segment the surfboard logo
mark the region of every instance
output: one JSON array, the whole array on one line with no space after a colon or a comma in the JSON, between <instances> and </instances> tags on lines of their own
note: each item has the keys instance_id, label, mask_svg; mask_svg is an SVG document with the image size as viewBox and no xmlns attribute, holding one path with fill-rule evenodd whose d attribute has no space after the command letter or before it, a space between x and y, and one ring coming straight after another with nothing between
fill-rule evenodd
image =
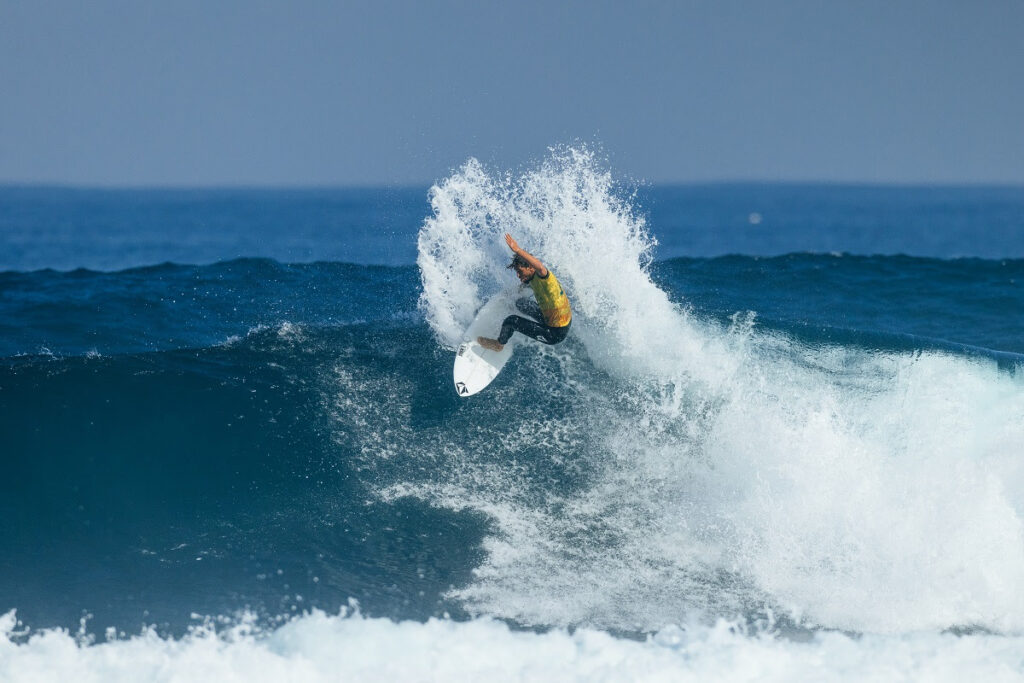
<instances>
[{"instance_id":1,"label":"surfboard logo","mask_svg":"<svg viewBox=\"0 0 1024 683\"><path fill-rule=\"evenodd\" d=\"M456 388L459 395L463 395L468 394L468 389L464 382L456 382Z\"/></svg>"}]
</instances>

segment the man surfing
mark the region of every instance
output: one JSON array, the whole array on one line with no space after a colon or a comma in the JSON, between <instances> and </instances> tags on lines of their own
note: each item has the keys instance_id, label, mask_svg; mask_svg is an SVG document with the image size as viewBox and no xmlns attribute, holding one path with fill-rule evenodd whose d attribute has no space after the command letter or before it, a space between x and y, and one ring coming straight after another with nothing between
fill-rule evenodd
<instances>
[{"instance_id":1,"label":"man surfing","mask_svg":"<svg viewBox=\"0 0 1024 683\"><path fill-rule=\"evenodd\" d=\"M506 232L505 240L515 255L508 267L513 269L522 283L530 286L534 294L537 307L531 310L519 305L520 310L534 317L528 318L517 315L509 315L503 322L497 339L478 337L477 342L485 348L495 351L501 351L512 335L516 332L550 345L558 344L566 338L571 324L572 314L569 301L556 277L536 258L521 248L511 235Z\"/></svg>"}]
</instances>

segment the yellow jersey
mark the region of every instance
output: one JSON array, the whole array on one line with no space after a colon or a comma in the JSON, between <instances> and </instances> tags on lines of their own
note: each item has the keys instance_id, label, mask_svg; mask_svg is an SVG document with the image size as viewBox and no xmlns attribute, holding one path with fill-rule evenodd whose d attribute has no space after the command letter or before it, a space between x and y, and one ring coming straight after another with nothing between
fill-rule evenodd
<instances>
[{"instance_id":1,"label":"yellow jersey","mask_svg":"<svg viewBox=\"0 0 1024 683\"><path fill-rule=\"evenodd\" d=\"M569 301L557 279L549 269L548 274L543 278L538 275L534 275L529 282L542 313L546 324L550 327L564 327L570 324L572 318L572 314Z\"/></svg>"}]
</instances>

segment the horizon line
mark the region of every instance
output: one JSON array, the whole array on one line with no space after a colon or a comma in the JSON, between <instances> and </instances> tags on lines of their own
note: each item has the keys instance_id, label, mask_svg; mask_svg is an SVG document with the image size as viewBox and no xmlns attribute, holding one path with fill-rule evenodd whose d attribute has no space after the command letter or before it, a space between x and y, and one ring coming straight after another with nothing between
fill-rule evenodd
<instances>
[{"instance_id":1,"label":"horizon line","mask_svg":"<svg viewBox=\"0 0 1024 683\"><path fill-rule=\"evenodd\" d=\"M121 191L156 192L248 192L322 192L352 190L403 190L428 189L443 181L415 181L360 183L216 183L212 184L158 183L87 183L56 181L20 181L0 179L0 190L49 190L115 192ZM780 186L915 189L1024 189L1024 181L941 181L861 180L781 179L727 179L647 181L626 178L613 184L621 187L637 189L644 188L754 186Z\"/></svg>"}]
</instances>

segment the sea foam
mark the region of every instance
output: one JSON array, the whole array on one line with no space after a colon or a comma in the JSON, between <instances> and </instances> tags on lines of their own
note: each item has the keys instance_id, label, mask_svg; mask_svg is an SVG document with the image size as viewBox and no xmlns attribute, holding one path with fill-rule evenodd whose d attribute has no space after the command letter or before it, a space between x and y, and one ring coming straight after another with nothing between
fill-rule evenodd
<instances>
[{"instance_id":1,"label":"sea foam","mask_svg":"<svg viewBox=\"0 0 1024 683\"><path fill-rule=\"evenodd\" d=\"M702 317L698 304L662 291L649 273L655 243L641 214L590 150L564 148L522 175L492 173L473 160L432 190L433 211L420 232L421 309L440 343L450 349L486 298L509 282L503 232L509 232L555 272L571 297L575 317L569 341L555 348L526 345L513 362L531 369L530 386L502 384L477 399L467 420L504 410L499 425L424 444L409 433L408 450L435 458L435 478L393 482L381 495L415 495L442 507L479 509L496 523L486 542L487 557L471 584L451 591L474 614L506 617L528 624L654 631L699 610L727 617L777 611L803 624L886 634L974 625L1004 633L1024 632L1024 377L1000 370L994 362L935 352L897 353L823 343L814 346L758 327L755 312L738 311L728 326ZM579 484L571 490L546 490L534 481L539 465L524 465L522 448L545 443L530 454ZM538 384L560 412L557 421L507 402Z\"/></svg>"},{"instance_id":2,"label":"sea foam","mask_svg":"<svg viewBox=\"0 0 1024 683\"><path fill-rule=\"evenodd\" d=\"M17 636L15 613L0 616L0 681L75 681L86 683L208 681L257 683L261 681L477 681L625 681L960 680L1009 681L1023 677L1021 639L986 635L917 634L887 638L870 636L858 639L836 633L820 633L806 643L766 634L751 634L723 620L709 626L670 626L642 641L615 638L604 632L582 629L571 632L557 629L542 633L514 631L496 620L404 622L314 611L267 632L255 631L243 624L219 633L208 627L197 628L181 639L161 638L150 630L135 636L89 644L60 629Z\"/></svg>"}]
</instances>

